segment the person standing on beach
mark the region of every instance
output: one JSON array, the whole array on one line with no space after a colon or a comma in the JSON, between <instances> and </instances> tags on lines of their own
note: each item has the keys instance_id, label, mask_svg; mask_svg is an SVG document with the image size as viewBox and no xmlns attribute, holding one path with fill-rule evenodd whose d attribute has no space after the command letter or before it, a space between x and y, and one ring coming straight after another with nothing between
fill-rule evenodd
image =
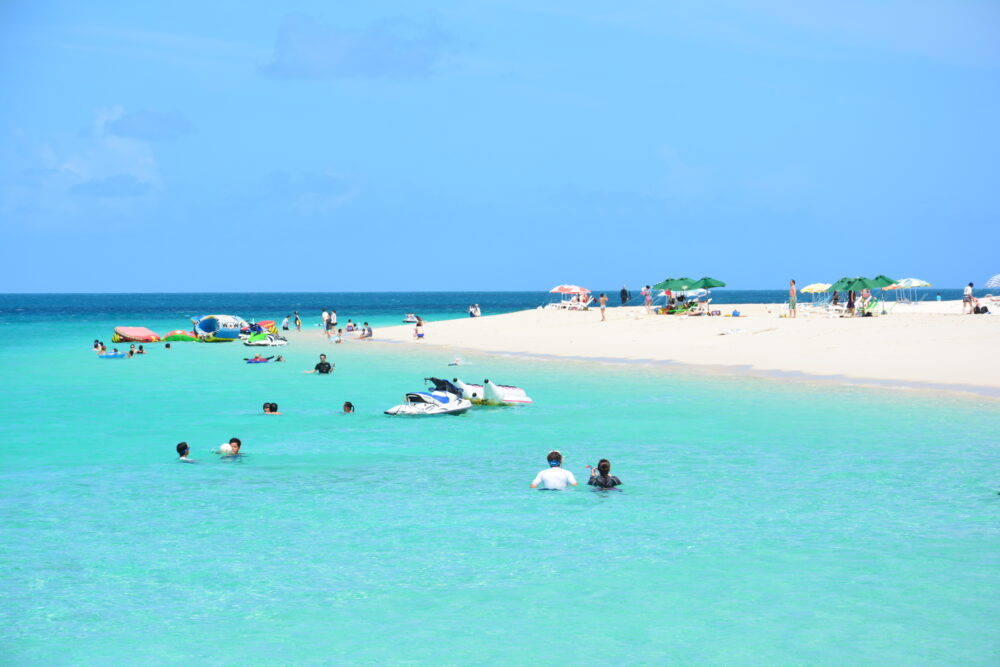
<instances>
[{"instance_id":1,"label":"person standing on beach","mask_svg":"<svg viewBox=\"0 0 1000 667\"><path fill-rule=\"evenodd\" d=\"M294 323L297 331L301 331L302 322L300 317L297 311L295 311L294 314Z\"/></svg>"},{"instance_id":2,"label":"person standing on beach","mask_svg":"<svg viewBox=\"0 0 1000 667\"><path fill-rule=\"evenodd\" d=\"M601 315L601 321L606 321L606 315L605 310L608 299L605 293L601 293L599 299L599 304Z\"/></svg>"},{"instance_id":3,"label":"person standing on beach","mask_svg":"<svg viewBox=\"0 0 1000 667\"><path fill-rule=\"evenodd\" d=\"M329 331L329 315L328 310L324 309L321 315L322 325L325 333Z\"/></svg>"},{"instance_id":4,"label":"person standing on beach","mask_svg":"<svg viewBox=\"0 0 1000 667\"><path fill-rule=\"evenodd\" d=\"M287 331L289 330L289 324L290 316L286 315L281 324L282 330Z\"/></svg>"},{"instance_id":5,"label":"person standing on beach","mask_svg":"<svg viewBox=\"0 0 1000 667\"><path fill-rule=\"evenodd\" d=\"M627 288L624 284L620 292L621 305L625 306L630 299L631 295Z\"/></svg>"},{"instance_id":6,"label":"person standing on beach","mask_svg":"<svg viewBox=\"0 0 1000 667\"><path fill-rule=\"evenodd\" d=\"M797 291L795 279L790 280L789 297L789 318L796 318L797 312L796 308L797 304Z\"/></svg>"},{"instance_id":7,"label":"person standing on beach","mask_svg":"<svg viewBox=\"0 0 1000 667\"><path fill-rule=\"evenodd\" d=\"M644 305L648 312L651 309L652 303L652 293L651 286L646 285L641 292L644 298Z\"/></svg>"},{"instance_id":8,"label":"person standing on beach","mask_svg":"<svg viewBox=\"0 0 1000 667\"><path fill-rule=\"evenodd\" d=\"M971 281L963 290L963 314L966 314L966 308L969 314L973 314L973 289L974 285Z\"/></svg>"}]
</instances>

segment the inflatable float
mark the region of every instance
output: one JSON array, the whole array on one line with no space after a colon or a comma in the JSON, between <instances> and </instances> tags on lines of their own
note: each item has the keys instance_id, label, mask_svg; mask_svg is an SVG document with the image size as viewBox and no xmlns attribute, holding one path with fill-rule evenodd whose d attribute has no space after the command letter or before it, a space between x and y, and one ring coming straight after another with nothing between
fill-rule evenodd
<instances>
[{"instance_id":1,"label":"inflatable float","mask_svg":"<svg viewBox=\"0 0 1000 667\"><path fill-rule=\"evenodd\" d=\"M270 356L265 358L244 358L244 361L249 364L266 363L274 359L274 356Z\"/></svg>"},{"instance_id":2,"label":"inflatable float","mask_svg":"<svg viewBox=\"0 0 1000 667\"><path fill-rule=\"evenodd\" d=\"M157 342L161 340L158 334L145 327L129 327L121 326L115 328L111 341L115 343L128 342L150 343Z\"/></svg>"},{"instance_id":3,"label":"inflatable float","mask_svg":"<svg viewBox=\"0 0 1000 667\"><path fill-rule=\"evenodd\" d=\"M191 318L194 325L194 330L200 342L231 342L238 339L241 329L248 327L248 323L241 318L231 315L204 315L198 318Z\"/></svg>"},{"instance_id":4,"label":"inflatable float","mask_svg":"<svg viewBox=\"0 0 1000 667\"><path fill-rule=\"evenodd\" d=\"M179 342L195 342L198 340L198 336L193 332L182 330L175 330L167 333L162 337L162 341Z\"/></svg>"},{"instance_id":5,"label":"inflatable float","mask_svg":"<svg viewBox=\"0 0 1000 667\"><path fill-rule=\"evenodd\" d=\"M99 359L121 359L127 356L125 353L121 353L113 354L108 353L99 355L98 356Z\"/></svg>"}]
</instances>

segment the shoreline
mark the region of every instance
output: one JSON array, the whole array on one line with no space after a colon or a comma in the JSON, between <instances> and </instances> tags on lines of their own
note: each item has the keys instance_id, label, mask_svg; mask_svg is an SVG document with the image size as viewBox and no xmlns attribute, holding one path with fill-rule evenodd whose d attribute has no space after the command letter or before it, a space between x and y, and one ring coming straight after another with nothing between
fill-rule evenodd
<instances>
[{"instance_id":1,"label":"shoreline","mask_svg":"<svg viewBox=\"0 0 1000 667\"><path fill-rule=\"evenodd\" d=\"M689 317L646 315L641 307L608 308L606 322L601 322L599 310L569 311L530 310L475 318L460 318L425 323L426 339L416 342L410 324L376 329L373 342L406 348L406 344L451 351L544 360L678 369L688 372L812 382L964 395L1000 399L1000 357L995 350L1000 321L992 316L961 316L961 302L940 302L929 308L906 310L875 318L835 318L814 314L791 319L777 317L782 310L773 304L742 304L737 306L747 317Z\"/></svg>"}]
</instances>

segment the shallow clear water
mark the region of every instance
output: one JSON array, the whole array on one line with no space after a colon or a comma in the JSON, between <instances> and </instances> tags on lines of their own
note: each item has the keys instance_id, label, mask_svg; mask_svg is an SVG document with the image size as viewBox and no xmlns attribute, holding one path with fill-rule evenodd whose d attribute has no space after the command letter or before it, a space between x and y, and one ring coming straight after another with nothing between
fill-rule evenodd
<instances>
[{"instance_id":1,"label":"shallow clear water","mask_svg":"<svg viewBox=\"0 0 1000 667\"><path fill-rule=\"evenodd\" d=\"M0 363L7 390L0 408L0 583L0 662L15 664L494 664L543 660L694 664L996 664L1000 651L997 466L1000 414L995 401L749 378L699 376L671 369L471 356L458 368L464 380L488 377L525 386L536 401L530 408L476 410L464 416L409 420L380 414L430 374L454 375L440 350L355 343L327 347L338 366L334 377L306 375L318 351L293 337L285 365L245 365L242 345L177 344L128 361L97 361L89 350L93 338L109 339L113 324L146 324L159 331L185 324L148 297L132 295L73 310L67 318L43 317L49 305L0 315ZM526 488L552 447L564 451L567 467L583 480L586 465L607 456L624 483L623 492L540 493ZM233 435L242 437L246 456L237 462L221 461L209 451ZM345 317L391 323L394 311L360 301ZM460 315L467 296L436 297L426 312ZM180 439L190 442L197 465L178 464L172 448ZM263 401L279 402L282 416L259 415ZM355 415L338 414L345 399L359 406ZM281 316L260 303L252 316ZM123 312L144 316L142 321L120 321Z\"/></svg>"}]
</instances>

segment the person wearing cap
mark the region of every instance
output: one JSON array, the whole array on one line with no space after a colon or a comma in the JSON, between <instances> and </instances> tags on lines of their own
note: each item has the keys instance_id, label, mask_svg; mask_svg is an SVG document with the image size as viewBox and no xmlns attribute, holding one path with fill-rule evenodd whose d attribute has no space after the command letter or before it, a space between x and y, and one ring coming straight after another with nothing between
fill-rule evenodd
<instances>
[{"instance_id":1,"label":"person wearing cap","mask_svg":"<svg viewBox=\"0 0 1000 667\"><path fill-rule=\"evenodd\" d=\"M577 486L578 484L573 474L569 471L561 468L562 458L562 454L557 450L552 450L547 456L549 468L543 470L538 473L530 486L535 489L540 487L547 490L565 490L568 485Z\"/></svg>"}]
</instances>

